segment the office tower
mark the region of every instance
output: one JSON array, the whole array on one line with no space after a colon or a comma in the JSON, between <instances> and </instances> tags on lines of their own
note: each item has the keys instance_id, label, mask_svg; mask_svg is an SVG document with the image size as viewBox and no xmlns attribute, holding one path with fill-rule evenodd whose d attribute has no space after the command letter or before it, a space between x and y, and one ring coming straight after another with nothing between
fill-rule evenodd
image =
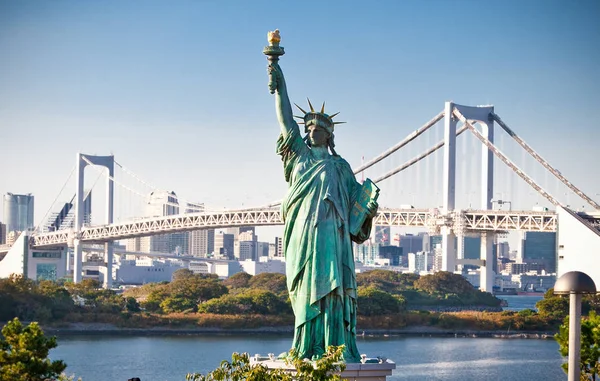
<instances>
[{"instance_id":1,"label":"office tower","mask_svg":"<svg viewBox=\"0 0 600 381\"><path fill-rule=\"evenodd\" d=\"M376 226L375 229L375 243L380 246L389 246L390 244L390 238L391 230L389 226Z\"/></svg>"},{"instance_id":2,"label":"office tower","mask_svg":"<svg viewBox=\"0 0 600 381\"><path fill-rule=\"evenodd\" d=\"M140 242L140 248L145 252L157 252L183 254L187 254L189 237L186 231L181 233L175 233L150 236L147 240L142 239ZM148 202L146 210L146 215L150 217L156 217L174 215L179 214L179 204L175 192L163 191L154 191L149 196Z\"/></svg>"},{"instance_id":3,"label":"office tower","mask_svg":"<svg viewBox=\"0 0 600 381\"><path fill-rule=\"evenodd\" d=\"M539 264L549 273L555 273L556 271L557 258L556 237L556 232L523 232L522 255L522 259L523 263L532 264Z\"/></svg>"},{"instance_id":4,"label":"office tower","mask_svg":"<svg viewBox=\"0 0 600 381\"><path fill-rule=\"evenodd\" d=\"M205 229L203 230L198 230L189 232L189 254L192 256L201 257L205 257L209 254L212 254L214 250L215 229Z\"/></svg>"},{"instance_id":5,"label":"office tower","mask_svg":"<svg viewBox=\"0 0 600 381\"><path fill-rule=\"evenodd\" d=\"M257 237L254 233L254 228L250 229L244 229L243 232L241 227L238 235L237 240L234 241L234 257L241 261L248 259L254 260L258 260L257 245Z\"/></svg>"},{"instance_id":6,"label":"office tower","mask_svg":"<svg viewBox=\"0 0 600 381\"><path fill-rule=\"evenodd\" d=\"M4 194L4 222L6 225L7 234L14 231L25 231L34 229L34 196L31 194L21 195L10 193Z\"/></svg>"},{"instance_id":7,"label":"office tower","mask_svg":"<svg viewBox=\"0 0 600 381\"><path fill-rule=\"evenodd\" d=\"M202 229L204 230L191 231L188 235L188 251L189 255L199 257L205 257L209 254L212 254L214 250L214 229ZM187 203L185 211L186 214L191 213L200 213L205 211L205 207L203 203Z\"/></svg>"},{"instance_id":8,"label":"office tower","mask_svg":"<svg viewBox=\"0 0 600 381\"><path fill-rule=\"evenodd\" d=\"M400 247L387 245L389 246L379 246L379 258L388 259L391 266L403 266L402 257L403 249Z\"/></svg>"},{"instance_id":9,"label":"office tower","mask_svg":"<svg viewBox=\"0 0 600 381\"><path fill-rule=\"evenodd\" d=\"M431 270L433 266L434 255L422 251L414 253L408 253L408 264L409 272L419 273L422 272L427 272Z\"/></svg>"},{"instance_id":10,"label":"office tower","mask_svg":"<svg viewBox=\"0 0 600 381\"><path fill-rule=\"evenodd\" d=\"M283 257L284 256L283 251L283 239L279 237L275 237L275 256L279 257Z\"/></svg>"},{"instance_id":11,"label":"office tower","mask_svg":"<svg viewBox=\"0 0 600 381\"><path fill-rule=\"evenodd\" d=\"M6 225L0 222L0 245L6 243Z\"/></svg>"},{"instance_id":12,"label":"office tower","mask_svg":"<svg viewBox=\"0 0 600 381\"><path fill-rule=\"evenodd\" d=\"M234 259L234 235L225 233L223 231L215 232L214 239L214 252L215 256L221 256L230 259Z\"/></svg>"},{"instance_id":13,"label":"office tower","mask_svg":"<svg viewBox=\"0 0 600 381\"><path fill-rule=\"evenodd\" d=\"M419 233L418 235L408 234L404 235L400 235L394 239L395 243L398 246L403 248L403 253L415 253L424 250L424 247L429 247L429 235L426 233Z\"/></svg>"},{"instance_id":14,"label":"office tower","mask_svg":"<svg viewBox=\"0 0 600 381\"><path fill-rule=\"evenodd\" d=\"M126 251L131 252L141 252L141 237L136 237L134 238L130 238L126 240L125 241L125 245Z\"/></svg>"}]
</instances>

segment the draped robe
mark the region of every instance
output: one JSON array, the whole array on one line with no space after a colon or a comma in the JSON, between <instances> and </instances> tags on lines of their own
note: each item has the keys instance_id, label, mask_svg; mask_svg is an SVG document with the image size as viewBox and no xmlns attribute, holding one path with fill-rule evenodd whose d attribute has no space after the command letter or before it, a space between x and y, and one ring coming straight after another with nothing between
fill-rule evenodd
<instances>
[{"instance_id":1,"label":"draped robe","mask_svg":"<svg viewBox=\"0 0 600 381\"><path fill-rule=\"evenodd\" d=\"M276 150L283 160L285 178L290 187L282 204L282 214L285 224L283 244L286 263L287 285L295 317L295 332L293 348L300 358L320 358L329 345L345 345L344 358L346 362L360 362L360 355L356 346L356 280L352 245L352 241L361 243L369 237L372 219L368 219L356 237L348 232L350 210L359 192L360 187L348 163L338 155L318 159L302 139L296 127L285 137L280 135Z\"/></svg>"}]
</instances>

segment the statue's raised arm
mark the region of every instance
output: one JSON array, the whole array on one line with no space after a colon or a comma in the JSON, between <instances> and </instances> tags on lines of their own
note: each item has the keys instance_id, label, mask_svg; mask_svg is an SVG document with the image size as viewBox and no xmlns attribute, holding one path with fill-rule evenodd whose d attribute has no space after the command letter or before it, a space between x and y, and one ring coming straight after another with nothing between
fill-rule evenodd
<instances>
[{"instance_id":1,"label":"statue's raised arm","mask_svg":"<svg viewBox=\"0 0 600 381\"><path fill-rule=\"evenodd\" d=\"M263 52L267 57L270 63L268 67L269 81L269 89L272 94L275 94L277 118L280 124L281 132L284 138L294 130L298 130L299 128L293 117L291 104L289 100L284 75L278 63L280 56L284 54L284 48L278 45L281 39L278 30L268 33L269 46L265 47Z\"/></svg>"}]
</instances>

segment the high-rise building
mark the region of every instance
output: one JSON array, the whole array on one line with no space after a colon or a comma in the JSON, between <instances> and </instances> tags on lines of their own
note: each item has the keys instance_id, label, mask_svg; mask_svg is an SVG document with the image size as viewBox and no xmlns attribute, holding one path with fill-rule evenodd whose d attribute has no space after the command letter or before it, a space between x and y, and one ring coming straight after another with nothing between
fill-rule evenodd
<instances>
[{"instance_id":1,"label":"high-rise building","mask_svg":"<svg viewBox=\"0 0 600 381\"><path fill-rule=\"evenodd\" d=\"M389 246L390 244L391 237L390 236L391 232L391 228L388 226L376 226L375 229L375 243L380 246Z\"/></svg>"},{"instance_id":2,"label":"high-rise building","mask_svg":"<svg viewBox=\"0 0 600 381\"><path fill-rule=\"evenodd\" d=\"M283 257L284 256L283 251L283 239L279 237L275 237L275 256L279 257Z\"/></svg>"},{"instance_id":3,"label":"high-rise building","mask_svg":"<svg viewBox=\"0 0 600 381\"><path fill-rule=\"evenodd\" d=\"M188 253L193 256L200 257L205 257L209 254L212 254L214 250L214 229L205 229L203 230L191 231L188 235L189 239L188 246ZM186 214L191 213L197 213L206 211L203 203L187 203L185 211Z\"/></svg>"},{"instance_id":4,"label":"high-rise building","mask_svg":"<svg viewBox=\"0 0 600 381\"><path fill-rule=\"evenodd\" d=\"M379 258L389 259L390 265L395 266L403 266L402 257L402 248L397 246L393 246L387 245L389 246L379 246Z\"/></svg>"},{"instance_id":5,"label":"high-rise building","mask_svg":"<svg viewBox=\"0 0 600 381\"><path fill-rule=\"evenodd\" d=\"M6 242L6 225L0 222L0 244L5 244Z\"/></svg>"},{"instance_id":6,"label":"high-rise building","mask_svg":"<svg viewBox=\"0 0 600 381\"><path fill-rule=\"evenodd\" d=\"M556 232L524 232L522 244L522 257L523 263L533 264L536 263L542 265L546 272L551 273L556 273L557 257L556 236Z\"/></svg>"},{"instance_id":7,"label":"high-rise building","mask_svg":"<svg viewBox=\"0 0 600 381\"><path fill-rule=\"evenodd\" d=\"M189 236L188 232L166 234L150 236L147 240L142 239L140 242L140 248L145 252L156 252L184 254L188 253ZM179 204L175 192L163 191L155 191L150 194L148 201L146 215L150 217L156 217L174 215L179 214Z\"/></svg>"},{"instance_id":8,"label":"high-rise building","mask_svg":"<svg viewBox=\"0 0 600 381\"><path fill-rule=\"evenodd\" d=\"M422 272L427 272L432 270L434 263L434 254L429 253L422 251L414 253L408 253L408 264L409 272L419 273Z\"/></svg>"},{"instance_id":9,"label":"high-rise building","mask_svg":"<svg viewBox=\"0 0 600 381\"><path fill-rule=\"evenodd\" d=\"M417 235L409 234L403 235L399 235L397 245L403 248L403 253L414 253L419 252L424 250L424 246L429 246L429 235L426 233L420 233ZM428 242L424 245L424 241Z\"/></svg>"},{"instance_id":10,"label":"high-rise building","mask_svg":"<svg viewBox=\"0 0 600 381\"><path fill-rule=\"evenodd\" d=\"M234 235L225 233L223 231L215 232L214 239L214 252L215 256L221 256L233 260L234 258Z\"/></svg>"},{"instance_id":11,"label":"high-rise building","mask_svg":"<svg viewBox=\"0 0 600 381\"><path fill-rule=\"evenodd\" d=\"M189 232L189 253L191 256L202 257L206 257L208 254L212 254L214 250L214 245L215 229L205 229L203 230L198 230Z\"/></svg>"},{"instance_id":12,"label":"high-rise building","mask_svg":"<svg viewBox=\"0 0 600 381\"><path fill-rule=\"evenodd\" d=\"M7 234L14 231L25 231L34 229L34 197L31 193L23 195L21 195L10 193L4 194L4 222L6 225Z\"/></svg>"}]
</instances>

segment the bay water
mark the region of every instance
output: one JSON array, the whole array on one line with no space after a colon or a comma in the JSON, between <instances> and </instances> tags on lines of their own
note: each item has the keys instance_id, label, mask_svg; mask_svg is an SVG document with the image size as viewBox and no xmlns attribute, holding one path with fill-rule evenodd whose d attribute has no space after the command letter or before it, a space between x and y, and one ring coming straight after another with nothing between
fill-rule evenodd
<instances>
[{"instance_id":1,"label":"bay water","mask_svg":"<svg viewBox=\"0 0 600 381\"><path fill-rule=\"evenodd\" d=\"M183 381L187 373L197 372L206 373L218 367L222 360L230 360L233 352L255 354L282 353L291 347L291 338L286 335L228 335L204 334L203 335L173 336L63 335L58 337L58 347L51 351L50 358L64 360L68 366L66 372L69 376L73 374L85 381L124 381L138 376L143 381ZM388 380L482 381L501 380L519 381L540 380L556 381L567 379L560 365L565 361L558 352L558 345L554 340L542 339L517 339L415 336L358 336L358 349L370 357L384 356L397 363L397 368ZM507 310L535 309L535 304L542 296L500 296L508 302Z\"/></svg>"},{"instance_id":2,"label":"bay water","mask_svg":"<svg viewBox=\"0 0 600 381\"><path fill-rule=\"evenodd\" d=\"M222 360L231 358L231 352L247 352L251 355L256 354L280 353L289 349L292 339L286 335L262 335L203 335L181 336L58 336L58 347L51 351L50 358L64 360L68 366L66 374L79 376L85 381L124 381L137 376L143 381L184 381L186 373L197 372L205 373L217 368ZM358 337L358 349L370 357L385 356L398 364L390 380L450 380L454 381L511 380L564 380L566 376L561 369L563 359L558 352L558 346L554 340L448 337L382 336L378 337Z\"/></svg>"}]
</instances>

